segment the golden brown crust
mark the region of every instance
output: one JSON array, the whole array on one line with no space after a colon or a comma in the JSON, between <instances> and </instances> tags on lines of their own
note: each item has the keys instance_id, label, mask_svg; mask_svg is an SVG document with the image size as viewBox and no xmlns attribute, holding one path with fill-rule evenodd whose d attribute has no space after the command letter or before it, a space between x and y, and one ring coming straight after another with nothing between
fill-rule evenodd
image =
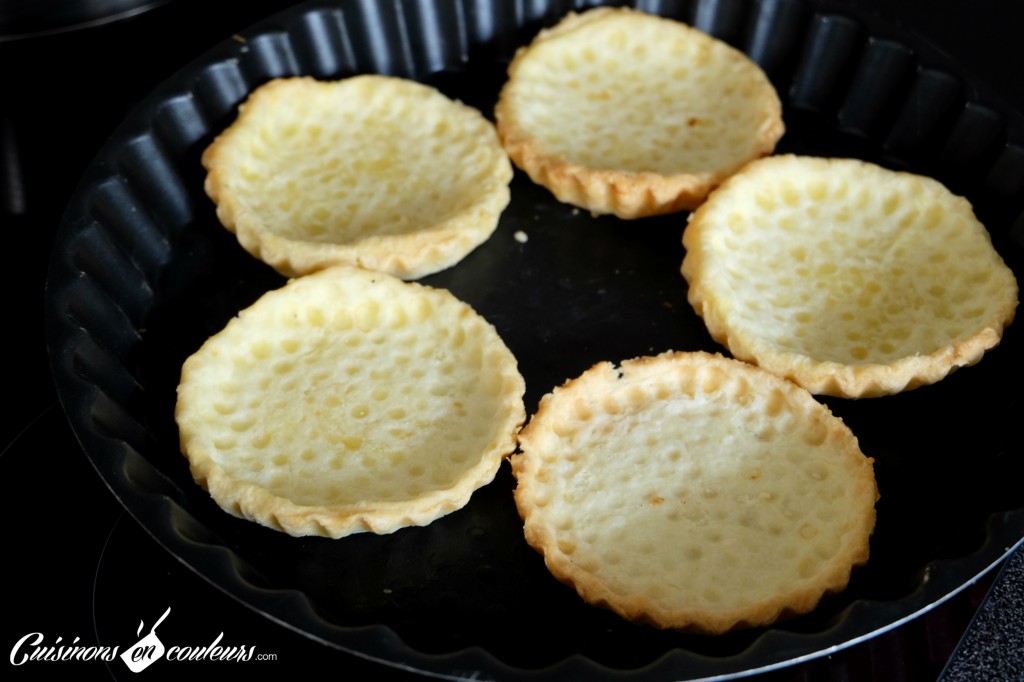
<instances>
[{"instance_id":1,"label":"golden brown crust","mask_svg":"<svg viewBox=\"0 0 1024 682\"><path fill-rule=\"evenodd\" d=\"M612 214L628 219L692 209L704 199L708 191L749 160L770 153L784 131L779 98L763 72L741 52L685 24L624 8L603 7L569 15L554 27L541 31L531 44L517 51L495 110L498 134L511 159L537 183L547 187L560 200L600 214Z\"/></svg>"},{"instance_id":2,"label":"golden brown crust","mask_svg":"<svg viewBox=\"0 0 1024 682\"><path fill-rule=\"evenodd\" d=\"M959 367L974 364L1000 341L1004 328L1014 320L1018 289L1013 273L1002 261L968 202L930 178L889 170L857 160L778 156L754 162L725 183L691 216L682 240L687 252L681 270L689 285L688 299L714 337L735 355L803 385L814 393L853 398L886 395L937 382Z\"/></svg>"},{"instance_id":3,"label":"golden brown crust","mask_svg":"<svg viewBox=\"0 0 1024 682\"><path fill-rule=\"evenodd\" d=\"M448 292L402 281L385 274L338 266L296 279L261 298L210 339L183 364L176 411L183 453L188 457L193 476L225 511L293 535L320 535L335 538L358 532L390 533L402 527L425 524L466 504L474 490L492 480L503 459L515 449L515 434L526 418L522 400L524 384L513 357L490 324Z\"/></svg>"},{"instance_id":4,"label":"golden brown crust","mask_svg":"<svg viewBox=\"0 0 1024 682\"><path fill-rule=\"evenodd\" d=\"M574 587L586 602L611 609L626 618L668 628L708 633L769 624L780 618L812 610L826 594L845 589L853 567L867 561L878 495L870 458L864 457L851 431L802 388L745 363L704 353L668 353L624 362L619 368L602 362L544 397L537 412L519 435L521 452L510 459L517 482L515 497L528 543L542 553L553 576Z\"/></svg>"},{"instance_id":5,"label":"golden brown crust","mask_svg":"<svg viewBox=\"0 0 1024 682\"><path fill-rule=\"evenodd\" d=\"M499 142L493 127L477 110L450 99L427 85L393 77L364 75L328 83L304 77L275 79L258 88L240 105L238 118L205 151L201 160L208 173L204 188L216 205L218 217L245 249L287 276L306 274L333 265L353 265L413 280L453 265L490 236L510 198L511 165Z\"/></svg>"}]
</instances>

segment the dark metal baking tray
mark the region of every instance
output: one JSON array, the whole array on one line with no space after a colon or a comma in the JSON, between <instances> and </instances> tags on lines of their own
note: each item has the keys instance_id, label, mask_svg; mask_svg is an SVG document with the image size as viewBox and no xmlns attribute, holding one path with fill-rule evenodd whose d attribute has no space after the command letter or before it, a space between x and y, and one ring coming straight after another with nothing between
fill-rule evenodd
<instances>
[{"instance_id":1,"label":"dark metal baking tray","mask_svg":"<svg viewBox=\"0 0 1024 682\"><path fill-rule=\"evenodd\" d=\"M853 430L875 463L881 495L870 563L855 572L849 588L804 616L770 627L713 637L683 635L629 623L587 604L552 578L522 537L508 466L463 509L426 527L343 539L295 538L226 515L192 481L178 445L173 408L181 363L210 335L282 278L244 252L218 222L203 189L199 154L253 88L271 78L305 73L325 80L374 71L422 80L490 114L511 53L542 27L592 3L496 0L358 1L302 4L225 41L168 79L131 113L90 166L67 209L55 246L47 288L48 344L55 381L70 424L100 476L134 517L175 557L249 607L328 646L435 676L512 679L689 679L771 669L832 652L904 623L971 584L1024 538L1024 488L1019 483L1021 396L999 390L1008 377L1023 377L1020 321L982 362L937 384L897 396L859 401L824 400ZM971 200L1018 280L1024 272L1024 153L1021 114L909 30L811 1L665 2L636 5L693 24L747 51L765 70L783 97L787 131L777 151L853 157L932 175ZM680 268L685 214L628 222L572 209L517 173L511 202L492 238L455 267L422 280L451 290L494 324L518 358L527 383L526 408L532 413L541 395L600 360L613 361L670 350L719 350L687 303Z\"/></svg>"}]
</instances>

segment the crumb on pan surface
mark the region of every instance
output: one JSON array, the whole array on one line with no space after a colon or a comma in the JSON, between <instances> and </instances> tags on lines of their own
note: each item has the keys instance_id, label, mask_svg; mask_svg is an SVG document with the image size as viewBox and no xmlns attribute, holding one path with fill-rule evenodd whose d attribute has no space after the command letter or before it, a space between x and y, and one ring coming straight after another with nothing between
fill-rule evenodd
<instances>
[{"instance_id":1,"label":"crumb on pan surface","mask_svg":"<svg viewBox=\"0 0 1024 682\"><path fill-rule=\"evenodd\" d=\"M509 201L512 166L498 140L494 127L479 111L445 96L434 88L409 80L381 75L363 75L330 82L301 77L275 79L259 87L240 105L238 118L206 148L201 160L207 171L206 192L216 204L218 218L246 250L287 276L305 274L333 265L355 265L412 280L452 266L490 236Z\"/></svg>"},{"instance_id":2,"label":"crumb on pan surface","mask_svg":"<svg viewBox=\"0 0 1024 682\"><path fill-rule=\"evenodd\" d=\"M796 381L815 393L854 398L893 394L938 381L957 368L977 363L986 351L996 346L1015 315L1019 286L968 203L933 179L851 159L829 159L785 155L755 161L718 188L690 218L682 239L686 252L681 270L689 285L688 299L714 337L734 355Z\"/></svg>"},{"instance_id":3,"label":"crumb on pan surface","mask_svg":"<svg viewBox=\"0 0 1024 682\"><path fill-rule=\"evenodd\" d=\"M600 7L569 15L554 27L541 31L532 43L517 51L495 110L498 133L512 160L536 182L546 187L560 200L603 215L609 213L628 219L692 209L701 202L711 188L748 161L771 152L784 131L779 96L761 69L739 50L683 23L625 8Z\"/></svg>"},{"instance_id":4,"label":"crumb on pan surface","mask_svg":"<svg viewBox=\"0 0 1024 682\"><path fill-rule=\"evenodd\" d=\"M357 532L389 533L408 525L423 525L466 504L473 491L492 480L502 460L515 449L515 433L524 421L523 381L514 358L490 324L450 293L378 273L340 266L299 278L265 295L205 343L183 366L176 411L183 453L188 457L193 476L226 511L290 534L338 537Z\"/></svg>"},{"instance_id":5,"label":"crumb on pan surface","mask_svg":"<svg viewBox=\"0 0 1024 682\"><path fill-rule=\"evenodd\" d=\"M871 459L863 455L852 432L803 388L743 362L701 352L670 353L627 361L618 367L602 362L543 397L539 410L519 435L521 452L511 458L517 485L515 497L528 543L542 553L551 574L575 588L584 600L613 610L626 618L663 627L711 634L772 623L778 619L812 610L824 595L846 588L852 568L867 561L878 496Z\"/></svg>"}]
</instances>

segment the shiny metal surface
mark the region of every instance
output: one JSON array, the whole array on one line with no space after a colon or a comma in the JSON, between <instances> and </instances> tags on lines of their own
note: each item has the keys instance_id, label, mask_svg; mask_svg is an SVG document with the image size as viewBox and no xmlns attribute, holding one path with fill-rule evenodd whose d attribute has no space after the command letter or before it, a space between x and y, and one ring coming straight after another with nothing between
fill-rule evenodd
<instances>
[{"instance_id":1,"label":"shiny metal surface","mask_svg":"<svg viewBox=\"0 0 1024 682\"><path fill-rule=\"evenodd\" d=\"M67 31L77 30L130 17L164 4L171 0L5 0L0 5L0 41L18 40Z\"/></svg>"}]
</instances>

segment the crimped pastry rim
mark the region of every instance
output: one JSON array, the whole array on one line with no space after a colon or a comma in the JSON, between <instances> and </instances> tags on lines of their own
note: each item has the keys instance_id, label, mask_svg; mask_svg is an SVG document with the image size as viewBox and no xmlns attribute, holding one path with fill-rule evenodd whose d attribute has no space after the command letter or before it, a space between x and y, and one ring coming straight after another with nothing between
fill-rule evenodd
<instances>
[{"instance_id":1,"label":"crimped pastry rim","mask_svg":"<svg viewBox=\"0 0 1024 682\"><path fill-rule=\"evenodd\" d=\"M799 386L747 363L704 351L678 352L669 351L656 356L640 357L625 361L617 368L607 361L598 363L577 377L569 380L542 398L539 408L519 434L520 451L509 459L517 482L513 496L524 525L524 535L529 545L542 555L546 566L555 578L574 589L585 602L612 611L629 620L661 628L701 634L716 635L735 630L763 626L814 610L822 599L846 589L854 569L869 561L870 541L876 522L875 504L880 497L873 473L873 458L864 456L852 431L824 405ZM739 372L785 394L787 400L797 403L806 416L822 420L828 427L827 439L837 445L842 455L856 463L856 477L851 483L863 507L859 525L848 530L845 543L828 564L827 571L817 577L817 583L795 587L792 591L739 608L723 610L693 608L674 611L643 595L624 596L613 591L601 580L575 563L559 546L559 536L542 517L538 480L546 477L537 460L529 454L541 439L556 437L558 414L581 396L593 397L596 381L610 381L612 389L632 368L647 366L662 377L673 376L680 367L694 364L719 367L728 372Z\"/></svg>"},{"instance_id":2,"label":"crimped pastry rim","mask_svg":"<svg viewBox=\"0 0 1024 682\"><path fill-rule=\"evenodd\" d=\"M868 398L892 395L939 382L957 369L977 364L987 352L999 345L1004 331L1014 320L1018 293L1015 281L1013 295L988 319L981 322L970 336L956 340L929 353L906 356L887 363L847 364L780 350L770 340L742 333L730 322L727 304L721 301L703 275L713 267L699 243L708 228L705 216L716 208L715 199L743 181L748 173L769 165L802 164L819 164L823 171L828 164L836 163L878 167L868 162L852 158L814 157L787 154L776 155L753 161L715 190L706 202L689 216L682 238L685 254L680 270L689 285L687 296L689 303L703 320L710 336L737 358L757 365L805 387L814 394L845 398ZM966 199L954 195L933 178L908 172L883 169L894 177L911 176L943 192L967 211L972 210Z\"/></svg>"},{"instance_id":3,"label":"crimped pastry rim","mask_svg":"<svg viewBox=\"0 0 1024 682\"><path fill-rule=\"evenodd\" d=\"M354 503L314 505L297 503L256 483L236 478L215 460L211 451L204 446L201 422L206 412L187 403L191 392L201 391L204 384L190 385L192 374L211 362L208 355L219 353L220 332L211 336L183 363L174 417L179 427L180 450L187 459L194 480L209 493L216 503L228 513L295 536L317 535L335 539L361 532L388 534L409 526L422 526L465 506L475 491L493 480L502 463L516 448L515 435L527 417L522 399L526 383L518 370L515 358L503 343L494 327L482 319L481 328L493 336L487 344L494 349L501 348L503 361L500 365L487 367L500 375L506 388L501 397L501 410L493 425L493 437L474 462L451 487L429 490L410 500L364 500ZM406 282L389 275L346 266L334 266L288 282L285 286L269 291L229 321L222 332L233 326L244 326L251 313L281 298L292 296L292 284L310 285L320 280L355 277L401 287L398 291L420 293L476 314L469 305L459 300L447 290L413 282Z\"/></svg>"},{"instance_id":4,"label":"crimped pastry rim","mask_svg":"<svg viewBox=\"0 0 1024 682\"><path fill-rule=\"evenodd\" d=\"M529 59L531 47L567 35L594 22L618 16L637 16L660 22L670 22L697 39L719 42L715 38L683 23L627 7L601 6L578 13L570 12L556 25L541 30L530 44L518 48L508 68L508 78L502 88L495 109L497 133L510 158L536 183L548 188L558 200L587 209L596 214L612 214L627 220L694 209L703 201L708 192L752 158L769 154L785 130L780 99L761 69L741 52L722 42L733 53L752 66L752 74L764 79L758 96L765 113L758 132L754 155L729 167L697 172L667 174L596 168L568 159L550 149L544 140L523 128L518 120L513 96L518 72L523 61Z\"/></svg>"},{"instance_id":5,"label":"crimped pastry rim","mask_svg":"<svg viewBox=\"0 0 1024 682\"><path fill-rule=\"evenodd\" d=\"M333 81L321 81L309 76L278 77L258 87L239 105L237 118L216 136L202 153L201 163L207 172L203 189L215 205L218 219L227 230L233 233L246 251L287 277L303 275L334 265L350 265L383 272L405 279L417 279L452 266L489 238L496 229L499 217L511 200L509 185L513 175L512 167L490 123L476 109L455 100L450 100L434 88L408 79L375 74L364 74ZM232 192L233 170L225 161L239 124L262 100L276 96L275 91L295 87L347 87L360 81L400 87L407 94L428 92L446 99L452 110L462 116L471 116L489 128L494 159L488 182L482 185L475 203L439 222L414 231L397 234L368 235L356 241L340 242L316 242L281 236Z\"/></svg>"}]
</instances>

